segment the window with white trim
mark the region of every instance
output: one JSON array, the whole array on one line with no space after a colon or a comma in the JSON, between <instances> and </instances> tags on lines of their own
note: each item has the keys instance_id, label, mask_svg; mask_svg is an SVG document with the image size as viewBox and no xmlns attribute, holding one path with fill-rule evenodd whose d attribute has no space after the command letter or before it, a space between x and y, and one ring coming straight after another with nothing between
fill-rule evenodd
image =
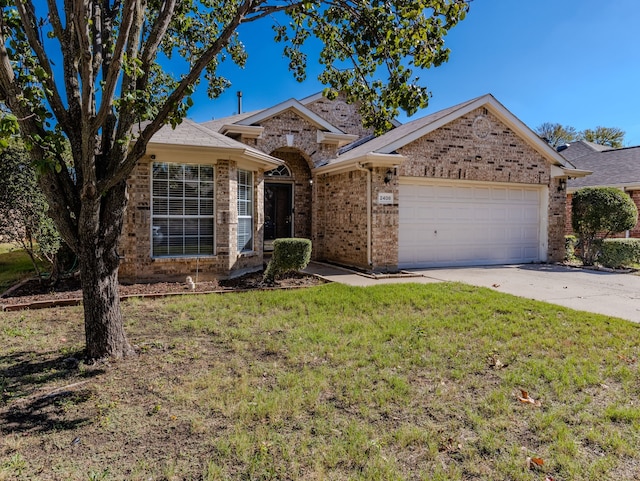
<instances>
[{"instance_id":1,"label":"window with white trim","mask_svg":"<svg viewBox=\"0 0 640 481\"><path fill-rule=\"evenodd\" d=\"M168 257L214 255L214 166L154 162L152 168L152 257Z\"/></svg>"},{"instance_id":2,"label":"window with white trim","mask_svg":"<svg viewBox=\"0 0 640 481\"><path fill-rule=\"evenodd\" d=\"M253 250L253 177L252 172L243 170L238 170L237 191L238 221L238 250L240 252Z\"/></svg>"}]
</instances>

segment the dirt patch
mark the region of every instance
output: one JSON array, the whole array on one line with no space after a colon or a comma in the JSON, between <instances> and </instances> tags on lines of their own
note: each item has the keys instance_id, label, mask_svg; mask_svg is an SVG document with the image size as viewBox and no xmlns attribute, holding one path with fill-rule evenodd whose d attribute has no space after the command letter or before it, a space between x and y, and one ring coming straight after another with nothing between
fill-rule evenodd
<instances>
[{"instance_id":1,"label":"dirt patch","mask_svg":"<svg viewBox=\"0 0 640 481\"><path fill-rule=\"evenodd\" d=\"M309 287L324 283L323 280L311 275L300 273L292 273L276 281L272 284L263 283L263 272L255 272L231 279L196 283L194 288L183 282L163 282L139 284L120 284L119 289L122 297L215 292L240 291L256 289ZM36 279L30 279L10 289L0 296L0 307L16 305L62 301L69 301L82 298L81 284L79 278L74 277L61 280L54 286Z\"/></svg>"}]
</instances>

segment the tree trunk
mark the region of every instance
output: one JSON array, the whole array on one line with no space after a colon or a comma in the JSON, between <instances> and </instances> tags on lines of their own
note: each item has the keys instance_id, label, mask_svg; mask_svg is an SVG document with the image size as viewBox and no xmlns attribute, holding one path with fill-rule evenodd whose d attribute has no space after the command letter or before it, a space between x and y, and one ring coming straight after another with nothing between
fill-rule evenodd
<instances>
[{"instance_id":1,"label":"tree trunk","mask_svg":"<svg viewBox=\"0 0 640 481\"><path fill-rule=\"evenodd\" d=\"M117 249L124 218L124 210L126 206L126 188L124 182L104 195L99 202L100 206L94 215L81 216L79 239L79 251L78 256L83 295L86 345L86 354L89 359L98 359L108 357L118 359L135 354L125 334L118 289L118 272L119 260Z\"/></svg>"},{"instance_id":2,"label":"tree trunk","mask_svg":"<svg viewBox=\"0 0 640 481\"><path fill-rule=\"evenodd\" d=\"M113 268L101 258L89 253L83 252L80 259L85 325L86 351L88 359L98 359L108 357L117 359L136 354L127 339L125 334L118 290L118 277L117 266Z\"/></svg>"}]
</instances>

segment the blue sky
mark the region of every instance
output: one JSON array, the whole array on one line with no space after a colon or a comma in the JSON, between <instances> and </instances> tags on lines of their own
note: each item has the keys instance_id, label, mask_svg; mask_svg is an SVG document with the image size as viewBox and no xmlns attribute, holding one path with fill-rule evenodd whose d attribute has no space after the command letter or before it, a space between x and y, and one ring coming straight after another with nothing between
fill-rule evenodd
<instances>
[{"instance_id":1,"label":"blue sky","mask_svg":"<svg viewBox=\"0 0 640 481\"><path fill-rule=\"evenodd\" d=\"M606 2L591 0L474 0L467 18L446 36L446 42L452 52L448 64L423 71L419 76L433 94L429 107L416 115L421 116L490 92L513 113L532 129L544 122L558 122L580 130L597 126L619 127L626 131L625 145L640 145L640 0L610 0ZM225 73L234 84L220 99L208 100L203 94L189 114L194 120L201 121L228 116L236 112L237 90L243 91L243 106L245 111L265 108L290 98L302 98L322 90L323 86L316 80L318 70L311 59L308 80L301 84L294 80L281 53L281 46L272 42L273 35L268 25L254 25L242 32L242 40L247 47L249 59L245 69L227 68Z\"/></svg>"}]
</instances>

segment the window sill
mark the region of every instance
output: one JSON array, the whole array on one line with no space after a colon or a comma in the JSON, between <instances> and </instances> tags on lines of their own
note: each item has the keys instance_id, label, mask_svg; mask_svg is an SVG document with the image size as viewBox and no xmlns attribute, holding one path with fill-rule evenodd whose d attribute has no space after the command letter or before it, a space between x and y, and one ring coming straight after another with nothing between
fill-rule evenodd
<instances>
[{"instance_id":1,"label":"window sill","mask_svg":"<svg viewBox=\"0 0 640 481\"><path fill-rule=\"evenodd\" d=\"M189 260L204 259L208 260L211 259L215 259L219 256L215 255L203 255L199 256L186 255L182 256L171 256L151 257L152 262L161 262L159 263L168 262L173 262L183 260Z\"/></svg>"},{"instance_id":2,"label":"window sill","mask_svg":"<svg viewBox=\"0 0 640 481\"><path fill-rule=\"evenodd\" d=\"M241 258L249 257L253 257L258 255L258 252L256 251L246 251L238 253L238 257Z\"/></svg>"}]
</instances>

